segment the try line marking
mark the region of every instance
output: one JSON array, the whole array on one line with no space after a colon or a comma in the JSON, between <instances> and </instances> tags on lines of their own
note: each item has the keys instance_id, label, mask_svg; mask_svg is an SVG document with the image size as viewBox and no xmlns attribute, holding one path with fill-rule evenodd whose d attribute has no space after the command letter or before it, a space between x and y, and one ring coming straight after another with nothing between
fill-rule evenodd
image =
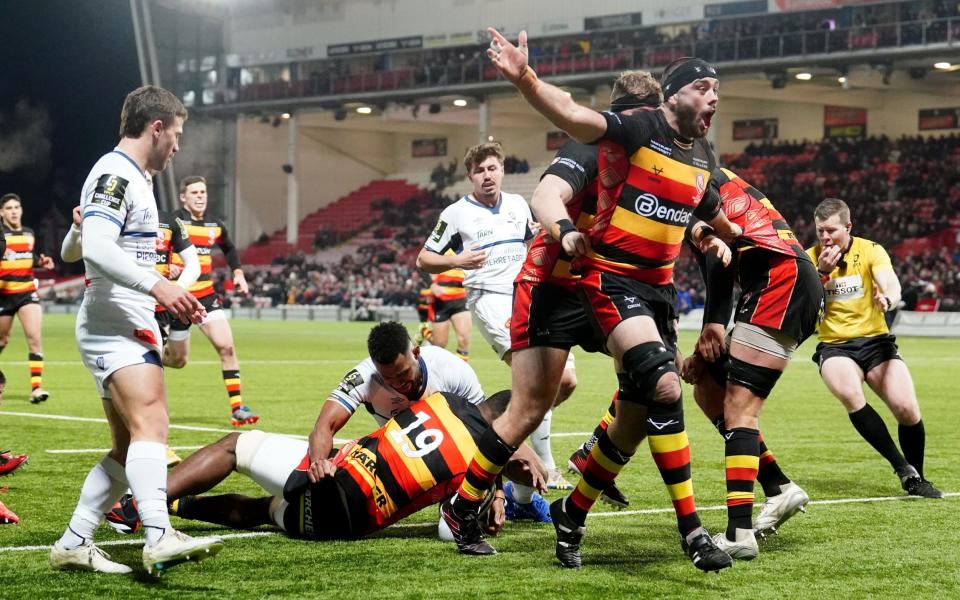
<instances>
[{"instance_id":1,"label":"try line marking","mask_svg":"<svg viewBox=\"0 0 960 600\"><path fill-rule=\"evenodd\" d=\"M834 505L860 503L914 500L922 499L915 496L889 496L886 497L848 498L812 501L808 505ZM654 509L645 509L590 513L588 517L613 517L649 514L674 513L674 508L658 508ZM255 531L240 533L230 533L217 536L223 539L235 539L261 537L279 535L280 531ZM11 552L50 551L50 545L33 545L29 546L0 546L0 553ZM142 537L128 540L116 540L97 542L97 546L110 546L143 545ZM436 527L436 521L406 524L402 523L393 525L392 528L413 528ZM714 511L727 509L726 505L714 505L716 506L698 507L698 511ZM943 497L948 498L960 497L960 493L945 493Z\"/></svg>"},{"instance_id":2,"label":"try line marking","mask_svg":"<svg viewBox=\"0 0 960 600\"><path fill-rule=\"evenodd\" d=\"M96 418L61 415L7 411L0 411L0 415L19 417L35 418L70 421L107 424L107 420L103 418ZM241 430L236 428L232 429L184 425L170 423L168 427L172 429L203 432L230 433L248 431L252 431L252 429ZM110 449L65 449L63 450L47 450L48 453L71 454L94 453L105 452ZM268 432L296 439L306 440L309 436L298 434L291 434L275 432ZM351 439L334 438L334 443L345 443ZM195 449L203 446L197 446L191 447L183 446L174 449Z\"/></svg>"}]
</instances>

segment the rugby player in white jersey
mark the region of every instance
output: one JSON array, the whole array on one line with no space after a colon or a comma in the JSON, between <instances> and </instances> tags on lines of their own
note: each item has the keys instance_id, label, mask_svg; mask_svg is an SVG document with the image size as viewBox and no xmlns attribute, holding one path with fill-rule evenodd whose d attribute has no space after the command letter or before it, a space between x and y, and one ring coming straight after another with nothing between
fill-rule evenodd
<instances>
[{"instance_id":1,"label":"rugby player in white jersey","mask_svg":"<svg viewBox=\"0 0 960 600\"><path fill-rule=\"evenodd\" d=\"M453 393L476 405L484 401L485 397L477 377L468 364L444 349L435 346L419 347L412 344L406 329L402 324L387 321L372 328L367 340L369 356L349 371L325 401L309 439L309 451L311 462L309 476L315 482L333 473L333 463L329 460L335 434L343 428L360 406L372 415L380 426L413 403L437 392Z\"/></svg>"},{"instance_id":2,"label":"rugby player in white jersey","mask_svg":"<svg viewBox=\"0 0 960 600\"><path fill-rule=\"evenodd\" d=\"M493 142L474 146L467 151L464 161L474 191L443 210L437 224L417 258L417 266L430 273L440 273L452 268L462 268L465 273L464 286L467 291L467 305L479 326L482 335L501 359L510 364L510 323L513 307L513 285L526 257L527 243L533 236L530 226L532 215L525 199L520 195L502 192L501 186L504 174L504 157L500 144ZM548 468L550 487L565 489L573 488L562 477L554 461L550 446L550 424L552 415L549 411L530 438L534 450ZM571 353L558 393L556 405L568 398L576 387L576 379ZM527 496L532 491L521 488L519 502L528 504Z\"/></svg>"},{"instance_id":3,"label":"rugby player in white jersey","mask_svg":"<svg viewBox=\"0 0 960 600\"><path fill-rule=\"evenodd\" d=\"M159 572L186 561L211 556L222 548L219 537L192 538L172 529L166 509L166 447L168 419L165 387L159 353L160 333L153 314L155 302L163 306L177 318L199 322L205 313L192 294L159 276L155 268L158 210L144 174L147 170L162 171L177 151L187 113L181 102L167 90L147 85L128 94L121 113L120 143L96 163L85 181L81 196L83 253L88 283L77 318L76 337L82 361L94 378L111 431L112 449L88 474L67 530L50 551L51 567L128 574L130 567L110 560L109 556L93 544L93 534L106 513L129 487L136 501L146 537L142 562L148 573Z\"/></svg>"}]
</instances>

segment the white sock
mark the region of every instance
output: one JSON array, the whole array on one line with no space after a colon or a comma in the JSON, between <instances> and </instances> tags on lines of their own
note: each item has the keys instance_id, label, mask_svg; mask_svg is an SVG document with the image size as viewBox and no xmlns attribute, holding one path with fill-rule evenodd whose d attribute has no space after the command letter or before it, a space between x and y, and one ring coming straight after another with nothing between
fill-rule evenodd
<instances>
[{"instance_id":1,"label":"white sock","mask_svg":"<svg viewBox=\"0 0 960 600\"><path fill-rule=\"evenodd\" d=\"M514 482L513 487L513 496L515 501L521 504L530 504L533 500L534 488Z\"/></svg>"},{"instance_id":2,"label":"white sock","mask_svg":"<svg viewBox=\"0 0 960 600\"><path fill-rule=\"evenodd\" d=\"M128 487L124 467L109 456L105 457L93 467L88 474L81 489L80 497L67 529L59 541L64 548L72 549L91 542L95 531L102 521L105 513L111 509Z\"/></svg>"},{"instance_id":3,"label":"white sock","mask_svg":"<svg viewBox=\"0 0 960 600\"><path fill-rule=\"evenodd\" d=\"M164 443L139 441L130 443L127 454L126 473L130 489L137 504L138 512L144 529L147 545L154 545L171 526L166 503L167 498L166 489L167 478L166 455L166 447Z\"/></svg>"},{"instance_id":4,"label":"white sock","mask_svg":"<svg viewBox=\"0 0 960 600\"><path fill-rule=\"evenodd\" d=\"M557 468L552 455L550 435L551 437L552 409L545 414L541 422L530 436L531 445L534 451L544 464L547 470Z\"/></svg>"}]
</instances>

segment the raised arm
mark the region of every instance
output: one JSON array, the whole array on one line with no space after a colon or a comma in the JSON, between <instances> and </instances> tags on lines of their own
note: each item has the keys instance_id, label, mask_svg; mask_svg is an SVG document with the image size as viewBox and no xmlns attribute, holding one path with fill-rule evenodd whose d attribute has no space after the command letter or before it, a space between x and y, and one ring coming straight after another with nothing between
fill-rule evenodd
<instances>
[{"instance_id":1,"label":"raised arm","mask_svg":"<svg viewBox=\"0 0 960 600\"><path fill-rule=\"evenodd\" d=\"M600 113L578 104L564 90L540 80L528 63L527 35L525 31L520 32L517 46L511 43L501 34L493 28L487 28L488 32L493 38L487 55L503 76L518 89L530 105L558 127L564 130L572 137L584 143L590 143L602 137L606 131L606 121Z\"/></svg>"}]
</instances>

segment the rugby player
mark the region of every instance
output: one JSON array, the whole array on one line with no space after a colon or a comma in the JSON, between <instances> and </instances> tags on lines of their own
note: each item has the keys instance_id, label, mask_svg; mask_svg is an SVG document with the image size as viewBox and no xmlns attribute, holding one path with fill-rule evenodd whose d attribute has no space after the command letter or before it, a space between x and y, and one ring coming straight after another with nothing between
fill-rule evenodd
<instances>
[{"instance_id":1,"label":"rugby player","mask_svg":"<svg viewBox=\"0 0 960 600\"><path fill-rule=\"evenodd\" d=\"M417 258L417 266L431 273L440 273L455 267L465 270L464 286L467 291L467 304L483 336L501 359L509 365L512 361L510 330L514 281L526 257L527 242L533 238L532 217L529 206L522 196L500 191L505 169L503 150L498 143L485 143L468 149L464 161L468 175L473 185L473 192L444 209L433 232L426 241ZM553 459L550 443L551 415L549 411L538 421L537 428L529 435L534 450L549 469L551 487L567 489L571 487L563 478ZM569 362L554 403L559 404L572 394L577 384L573 364ZM534 490L519 486L520 502L525 503ZM548 520L545 510L541 520Z\"/></svg>"},{"instance_id":2,"label":"rugby player","mask_svg":"<svg viewBox=\"0 0 960 600\"><path fill-rule=\"evenodd\" d=\"M8 345L14 315L19 318L27 341L31 389L30 402L35 404L48 400L49 394L42 386L44 360L42 346L42 310L35 280L34 267L52 269L54 265L53 259L35 251L36 239L32 229L22 225L22 203L18 194L8 193L0 197L0 211L5 248L0 259L0 353Z\"/></svg>"},{"instance_id":3,"label":"rugby player","mask_svg":"<svg viewBox=\"0 0 960 600\"><path fill-rule=\"evenodd\" d=\"M465 361L469 361L470 337L472 326L472 317L467 305L467 293L464 287L464 281L465 275L463 269L451 269L438 274L431 274L431 288L434 300L433 304L432 335L430 342L445 349L449 339L449 331L451 323L457 338L457 347L456 354Z\"/></svg>"},{"instance_id":4,"label":"rugby player","mask_svg":"<svg viewBox=\"0 0 960 600\"><path fill-rule=\"evenodd\" d=\"M486 424L502 412L511 395L505 390L478 404L451 392L434 392L403 407L374 432L344 445L326 462L323 478L316 480L310 474L312 460L305 441L260 431L233 433L193 454L169 474L168 491L171 513L186 519L200 520L242 529L273 523L291 536L313 540L356 539L383 529L401 519L452 494L461 480ZM505 471L508 476L535 487L544 488L544 476L535 453L521 445ZM248 476L269 493L269 497L255 498L234 494L201 496L235 471ZM494 536L504 524L504 491L496 490L483 528ZM114 511L112 518L125 523L127 529L136 530L136 520L124 520L122 511Z\"/></svg>"},{"instance_id":5,"label":"rugby player","mask_svg":"<svg viewBox=\"0 0 960 600\"><path fill-rule=\"evenodd\" d=\"M19 469L28 459L28 455L15 455L9 450L0 451L0 476L6 476L11 475ZM19 523L20 518L0 501L0 524L14 524ZM0 370L0 403L2 403L6 380L5 375ZM0 239L0 254L2 254L2 239Z\"/></svg>"},{"instance_id":6,"label":"rugby player","mask_svg":"<svg viewBox=\"0 0 960 600\"><path fill-rule=\"evenodd\" d=\"M603 343L594 332L575 287L579 277L571 263L574 257L582 256L589 247L588 234L596 214L597 192L597 147L570 140L561 148L544 174L531 199L531 208L541 222L555 223L554 227L542 230L533 243L515 283L513 314L511 319L512 383L513 397L505 417L493 425L503 439L523 438L523 431L511 431L531 426L525 420L536 421L538 415L551 406L573 344L592 352L600 350ZM611 110L625 116L641 110L654 110L661 102L660 84L647 72L626 72L615 81L611 94ZM602 493L602 497L616 506L626 507L630 502L612 481ZM591 438L571 457L570 466L579 473L585 465L586 457L596 440ZM600 425L600 432L612 420L616 410L615 399Z\"/></svg>"},{"instance_id":7,"label":"rugby player","mask_svg":"<svg viewBox=\"0 0 960 600\"><path fill-rule=\"evenodd\" d=\"M744 232L734 243L732 264L724 267L717 258L703 254L691 243L703 275L707 294L701 333L694 354L685 361L684 378L693 385L696 402L725 439L728 524L726 532L715 535L715 544L735 559L750 560L759 554L755 530L765 534L783 523L810 501L806 493L784 475L760 437L759 416L765 402L799 344L814 333L823 309L823 293L815 268L781 214L761 192L728 169L714 169L707 193L719 198L723 213ZM767 499L754 527L752 519L754 480L761 477ZM735 313L733 303L734 283L739 284L741 294ZM728 336L725 330L733 314L735 323ZM698 376L705 368L709 376Z\"/></svg>"},{"instance_id":8,"label":"rugby player","mask_svg":"<svg viewBox=\"0 0 960 600\"><path fill-rule=\"evenodd\" d=\"M625 117L612 113L601 114L576 104L563 90L538 80L527 64L526 32L521 32L518 48L493 29L488 30L494 38L487 56L537 110L580 142L604 141L599 152L597 216L590 234L591 251L585 256L583 276L579 283L621 376L616 415L592 449L582 477L572 495L551 504L551 513L558 536L556 554L565 567L580 567L580 547L586 516L592 505L629 460L645 434L676 510L682 546L697 568L708 571L730 567L731 558L717 548L696 513L676 360L675 303L672 270L686 227L703 194L715 160L704 138L718 103L716 70L698 58L678 61L668 68L661 83L665 100L660 109ZM504 440L492 427L478 446L478 452L458 493L444 513L463 554L493 554L475 523L476 510L486 488L509 456L516 440ZM722 215L710 210L711 223L728 236L737 232ZM721 241L711 234L696 240L721 252Z\"/></svg>"},{"instance_id":9,"label":"rugby player","mask_svg":"<svg viewBox=\"0 0 960 600\"><path fill-rule=\"evenodd\" d=\"M186 289L195 282L200 273L200 267L196 251L187 235L182 223L174 216L158 209L158 231L156 243L156 270L166 279L175 278L177 284ZM75 207L72 212L73 223L62 243L61 250L61 258L68 263L76 262L82 259L82 238L81 234L82 216L81 207ZM155 304L155 317L158 322L162 345L166 342L173 319L168 311L160 304ZM171 448L166 447L167 466L174 466L183 460ZM182 268L171 264L171 249L179 254L183 264ZM153 176L148 170L144 174L149 190L153 188Z\"/></svg>"},{"instance_id":10,"label":"rugby player","mask_svg":"<svg viewBox=\"0 0 960 600\"><path fill-rule=\"evenodd\" d=\"M813 358L828 389L840 400L857 432L891 464L907 494L940 499L943 495L924 475L925 430L911 376L885 321L883 314L898 307L901 297L901 287L885 250L878 243L851 235L850 209L841 199L827 198L816 207L814 214L818 243L807 251L820 273L826 292L826 313L818 331L820 341ZM881 417L865 399L863 381L887 404L898 424L899 451Z\"/></svg>"},{"instance_id":11,"label":"rugby player","mask_svg":"<svg viewBox=\"0 0 960 600\"><path fill-rule=\"evenodd\" d=\"M121 111L120 140L116 148L97 161L82 187L82 250L88 282L77 318L76 333L81 359L94 378L111 431L112 449L89 471L69 525L50 551L50 563L54 569L78 569L112 573L129 573L131 568L113 561L93 543L93 535L105 514L128 488L136 499L146 538L141 562L148 573L163 571L186 561L212 556L222 548L221 540L213 537L191 538L172 528L166 508L166 446L168 422L167 401L160 358L159 331L153 312L155 302L164 306L176 317L199 322L205 315L201 304L186 290L163 279L155 269L157 205L145 177L146 170L162 171L177 151L187 113L181 102L169 91L153 86L144 86L129 93Z\"/></svg>"},{"instance_id":12,"label":"rugby player","mask_svg":"<svg viewBox=\"0 0 960 600\"><path fill-rule=\"evenodd\" d=\"M243 404L239 366L233 340L232 331L222 308L222 300L213 288L212 273L212 255L214 246L218 246L223 253L232 272L235 289L242 295L248 294L249 290L240 262L239 253L230 238L224 221L207 217L207 193L206 180L200 176L188 176L181 180L179 200L184 206L174 215L182 221L193 244L197 249L201 270L200 277L188 288L207 310L207 315L199 327L214 347L220 357L222 376L230 404L231 416L230 422L234 427L255 424L261 418L248 406ZM190 347L190 324L175 320L171 322L171 332L163 353L164 366L181 369L187 364ZM184 261L174 252L171 263L181 267Z\"/></svg>"}]
</instances>

